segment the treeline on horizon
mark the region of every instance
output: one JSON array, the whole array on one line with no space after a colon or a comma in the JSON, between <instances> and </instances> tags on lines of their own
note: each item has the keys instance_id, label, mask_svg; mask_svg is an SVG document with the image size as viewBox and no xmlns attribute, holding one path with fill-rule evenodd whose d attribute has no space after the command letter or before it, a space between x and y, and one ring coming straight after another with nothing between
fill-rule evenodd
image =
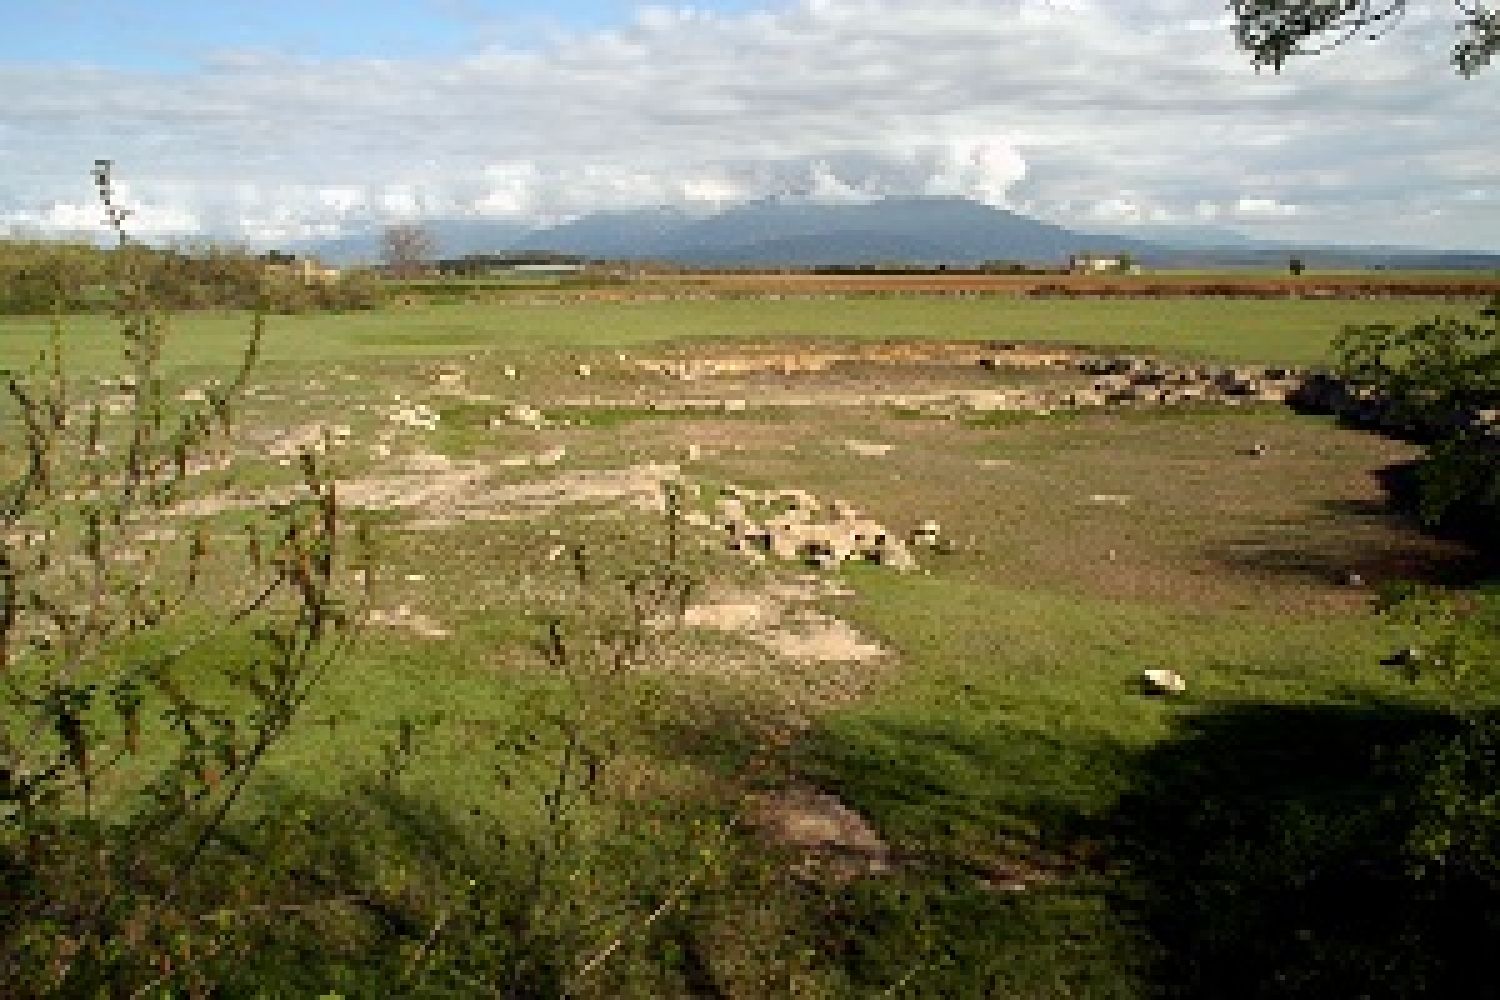
<instances>
[{"instance_id":1,"label":"treeline on horizon","mask_svg":"<svg viewBox=\"0 0 1500 1000\"><path fill-rule=\"evenodd\" d=\"M102 246L80 241L0 239L0 315L44 315L56 312L104 312L116 307L118 279L132 269L149 276L151 300L170 310L258 308L283 313L369 309L381 305L388 293L379 276L367 269L343 269L333 281L306 281L290 269L267 266L286 262L287 258L268 259L241 248L212 245L155 247L133 242L122 246Z\"/></svg>"}]
</instances>

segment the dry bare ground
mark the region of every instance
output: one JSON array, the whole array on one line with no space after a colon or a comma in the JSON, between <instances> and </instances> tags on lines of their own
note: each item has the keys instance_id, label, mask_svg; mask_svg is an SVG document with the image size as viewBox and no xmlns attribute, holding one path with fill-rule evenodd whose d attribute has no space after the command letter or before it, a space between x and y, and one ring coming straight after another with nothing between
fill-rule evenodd
<instances>
[{"instance_id":1,"label":"dry bare ground","mask_svg":"<svg viewBox=\"0 0 1500 1000\"><path fill-rule=\"evenodd\" d=\"M994 346L970 342L783 345L775 340L592 359L583 378L572 361L548 372L517 372L504 358L443 363L416 376L391 397L385 383L359 397L347 373L331 385L297 385L304 398L303 419L286 427L271 406L249 427L239 453L263 451L284 460L303 448L327 452L342 463L339 498L348 509L388 514L400 529L442 536L464 524L623 517L629 525L660 518L667 486L689 489L693 506L707 510L721 484L736 482L771 490L806 490L830 503L856 506L903 537L925 520L942 525L942 552L919 552L921 571L1113 598L1189 606L1355 613L1368 606L1369 587L1450 564L1461 554L1390 516L1372 472L1414 454L1411 446L1276 410L1172 417L1109 409L1061 420L1042 417L990 426L951 419L914 419L891 409L891 400L1020 391L1038 379L1067 378L1066 366L1080 355L1066 348L1011 349L1005 366L982 366ZM726 676L797 674L805 687L815 664L830 680L812 701L848 697L899 660L899 650L867 635L828 610L853 592L837 570L788 585L781 566L766 565L745 579L743 560L725 551L721 532L705 514L689 514L698 549L741 565L688 612L687 625L733 642L695 660ZM393 595L380 625L440 642L474 609L424 607L434 583ZM286 501L293 488L206 489L171 511L172 519L207 518ZM492 418L456 427L438 417L445 407L465 405L504 411L523 405L548 426L507 427ZM722 406L682 412L675 403L696 398L743 401L728 413ZM584 403L596 420L550 421ZM259 399L283 399L276 387L259 387Z\"/></svg>"}]
</instances>

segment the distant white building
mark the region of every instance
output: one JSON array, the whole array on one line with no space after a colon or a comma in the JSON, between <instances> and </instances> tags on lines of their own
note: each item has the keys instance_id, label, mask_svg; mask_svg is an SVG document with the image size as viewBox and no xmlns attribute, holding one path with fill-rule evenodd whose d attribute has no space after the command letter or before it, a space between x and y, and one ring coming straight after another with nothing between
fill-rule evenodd
<instances>
[{"instance_id":1,"label":"distant white building","mask_svg":"<svg viewBox=\"0 0 1500 1000\"><path fill-rule=\"evenodd\" d=\"M300 280L302 284L311 286L315 284L328 285L338 282L341 277L340 269L324 266L311 258L293 258L265 264L264 269L268 274L295 280Z\"/></svg>"},{"instance_id":2,"label":"distant white building","mask_svg":"<svg viewBox=\"0 0 1500 1000\"><path fill-rule=\"evenodd\" d=\"M1100 273L1122 273L1139 274L1141 270L1140 266L1134 263L1129 254L1114 254L1084 253L1071 255L1069 259L1069 271L1073 273L1095 274Z\"/></svg>"},{"instance_id":3,"label":"distant white building","mask_svg":"<svg viewBox=\"0 0 1500 1000\"><path fill-rule=\"evenodd\" d=\"M511 265L509 269L517 273L532 274L547 274L564 275L581 273L586 270L586 265L581 263L559 263L519 263Z\"/></svg>"}]
</instances>

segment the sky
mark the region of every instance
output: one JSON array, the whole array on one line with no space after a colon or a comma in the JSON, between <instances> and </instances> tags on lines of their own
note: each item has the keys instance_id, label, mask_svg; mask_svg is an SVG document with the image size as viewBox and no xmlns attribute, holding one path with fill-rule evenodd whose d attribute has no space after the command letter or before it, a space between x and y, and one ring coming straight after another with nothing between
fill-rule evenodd
<instances>
[{"instance_id":1,"label":"sky","mask_svg":"<svg viewBox=\"0 0 1500 1000\"><path fill-rule=\"evenodd\" d=\"M527 225L549 225L591 212L666 206L702 214L774 194L834 203L904 195L957 195L1083 229L1129 232L1140 225L1210 225L1265 238L1500 251L1500 68L1465 82L1447 64L1454 14L1447 0L1415 0L1408 21L1387 37L1261 74L1234 48L1222 0L738 0L665 5L613 0L304 0L296 5L244 0L0 0L0 233L65 235L99 228L89 172L95 158L111 158L137 234L272 243L336 236L396 221L480 217Z\"/></svg>"}]
</instances>

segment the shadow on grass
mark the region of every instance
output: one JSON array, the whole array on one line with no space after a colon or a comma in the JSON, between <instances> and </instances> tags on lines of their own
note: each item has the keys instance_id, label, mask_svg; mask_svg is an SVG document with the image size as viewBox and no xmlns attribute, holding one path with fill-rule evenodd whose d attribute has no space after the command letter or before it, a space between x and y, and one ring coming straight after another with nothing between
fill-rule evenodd
<instances>
[{"instance_id":1,"label":"shadow on grass","mask_svg":"<svg viewBox=\"0 0 1500 1000\"><path fill-rule=\"evenodd\" d=\"M463 807L423 783L359 780L342 792L324 797L280 788L265 789L266 815L279 819L243 824L224 838L240 869L264 869L271 893L300 900L349 901L348 905L297 907L252 936L249 955L213 972L225 996L386 996L415 997L496 996L514 1000L575 995L583 997L718 996L723 963L700 919L712 894L742 890L700 871L709 888L683 893L650 933L643 917L665 901L684 877L701 869L698 855L708 836L689 813L650 803L637 815L580 829L577 841L543 823L539 807L495 811ZM566 987L585 959L596 954L618 932L623 944L576 995ZM542 869L533 867L533 848L555 832L566 839Z\"/></svg>"},{"instance_id":2,"label":"shadow on grass","mask_svg":"<svg viewBox=\"0 0 1500 1000\"><path fill-rule=\"evenodd\" d=\"M1309 539L1305 533L1294 533L1283 525L1268 525L1262 532L1211 548L1208 553L1216 562L1238 572L1298 578L1330 586L1358 585L1374 587L1389 583L1417 582L1462 587L1470 586L1495 576L1500 569L1495 560L1469 549L1445 545L1417 537L1392 537L1387 544L1377 547L1360 537Z\"/></svg>"},{"instance_id":3,"label":"shadow on grass","mask_svg":"<svg viewBox=\"0 0 1500 1000\"><path fill-rule=\"evenodd\" d=\"M1421 504L1422 479L1425 459L1393 464L1375 474L1396 509L1411 523L1437 536L1466 543L1487 554L1489 575L1500 575L1500 515L1493 504L1484 504L1471 499L1458 501L1435 523L1424 522L1418 515Z\"/></svg>"},{"instance_id":4,"label":"shadow on grass","mask_svg":"<svg viewBox=\"0 0 1500 1000\"><path fill-rule=\"evenodd\" d=\"M1412 534L1392 533L1384 546L1373 546L1367 538L1349 534L1315 538L1286 524L1268 524L1263 533L1211 550L1210 555L1221 563L1239 570L1303 577L1330 584L1345 584L1353 573L1370 585L1392 582L1417 582L1466 587L1500 575L1500 523L1491 511L1458 507L1440 524L1425 523L1418 515L1420 462L1402 462L1372 473L1386 494L1385 500L1332 501L1325 504L1326 517L1347 521L1375 521Z\"/></svg>"},{"instance_id":5,"label":"shadow on grass","mask_svg":"<svg viewBox=\"0 0 1500 1000\"><path fill-rule=\"evenodd\" d=\"M1161 956L1150 975L1156 987L1172 995L1211 997L1390 997L1470 995L1461 986L1487 978L1497 926L1494 898L1471 883L1438 884L1415 877L1406 843L1412 832L1416 775L1396 765L1396 750L1425 735L1454 731L1453 720L1399 706L1310 707L1238 705L1186 719L1177 738L1157 746L1140 760L1138 786L1122 798L1113 826L1128 876L1122 905L1147 927Z\"/></svg>"},{"instance_id":6,"label":"shadow on grass","mask_svg":"<svg viewBox=\"0 0 1500 1000\"><path fill-rule=\"evenodd\" d=\"M1109 884L1092 844L1101 819L1129 776L1127 758L1109 744L1087 745L965 714L887 712L836 718L807 741L798 764L805 776L866 816L890 842L898 864L890 875L828 890L814 911L823 914L820 936L856 996L875 996L910 975L909 983L895 995L906 997L1141 997L1141 941L1110 905Z\"/></svg>"},{"instance_id":7,"label":"shadow on grass","mask_svg":"<svg viewBox=\"0 0 1500 1000\"><path fill-rule=\"evenodd\" d=\"M519 927L525 876L497 827L454 812L452 806L394 783L362 779L322 797L276 785L261 789L266 808L260 817L225 830L222 847L236 855L232 863L264 871L272 897L291 899L299 905L260 934L250 955L219 973L218 985L230 995L321 995L330 990L349 996L431 996L434 980L455 986L454 972L505 968L515 955L496 954L492 928L445 927L470 910L465 890L482 885L490 903L486 912L495 927ZM442 975L415 976L417 950L430 938L437 946ZM455 969L443 953L457 929L473 953Z\"/></svg>"},{"instance_id":8,"label":"shadow on grass","mask_svg":"<svg viewBox=\"0 0 1500 1000\"><path fill-rule=\"evenodd\" d=\"M885 882L853 886L830 901L829 942L844 954L854 982L869 987L899 971L899 955L926 954L931 962L910 996L1036 995L1228 997L1393 997L1468 995L1463 984L1486 981L1500 930L1500 905L1493 888L1470 876L1417 878L1409 849L1421 776L1398 751L1425 736L1456 732L1453 718L1411 707L1368 703L1356 706L1227 705L1182 717L1176 735L1142 752L1119 747L1061 745L997 728L956 737L945 725L847 725L813 742L812 771L919 860ZM1033 841L1064 853L1091 841L1101 845L1097 858L1081 850L1068 876L1001 897L974 888L988 848L1003 855L1030 824Z\"/></svg>"}]
</instances>

